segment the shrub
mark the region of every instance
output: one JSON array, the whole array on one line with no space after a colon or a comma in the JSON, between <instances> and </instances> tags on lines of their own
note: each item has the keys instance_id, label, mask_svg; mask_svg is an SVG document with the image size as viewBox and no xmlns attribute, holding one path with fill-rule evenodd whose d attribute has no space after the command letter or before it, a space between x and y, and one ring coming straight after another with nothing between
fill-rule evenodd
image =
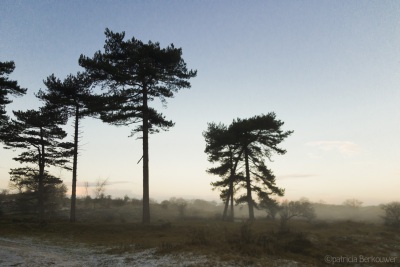
<instances>
[{"instance_id":1,"label":"shrub","mask_svg":"<svg viewBox=\"0 0 400 267\"><path fill-rule=\"evenodd\" d=\"M276 216L280 210L281 208L278 203L275 199L265 198L263 198L260 203L259 206L260 208L265 210L266 211L268 215L267 218L269 218L273 220L275 220Z\"/></svg>"},{"instance_id":2,"label":"shrub","mask_svg":"<svg viewBox=\"0 0 400 267\"><path fill-rule=\"evenodd\" d=\"M357 199L353 198L354 199L348 199L343 202L343 205L346 206L354 208L358 208L362 206L363 202Z\"/></svg>"},{"instance_id":3,"label":"shrub","mask_svg":"<svg viewBox=\"0 0 400 267\"><path fill-rule=\"evenodd\" d=\"M251 223L249 222L245 222L240 228L240 232L241 242L243 242L245 244L249 244L253 242L253 235L251 227Z\"/></svg>"},{"instance_id":4,"label":"shrub","mask_svg":"<svg viewBox=\"0 0 400 267\"><path fill-rule=\"evenodd\" d=\"M383 207L382 208L385 212L385 216L383 216L384 221L385 225L396 227L400 228L400 202L392 202L381 206Z\"/></svg>"},{"instance_id":5,"label":"shrub","mask_svg":"<svg viewBox=\"0 0 400 267\"><path fill-rule=\"evenodd\" d=\"M302 233L298 233L294 238L287 243L286 248L289 251L293 253L306 254L311 250L313 246L311 241L307 239L305 235Z\"/></svg>"},{"instance_id":6,"label":"shrub","mask_svg":"<svg viewBox=\"0 0 400 267\"><path fill-rule=\"evenodd\" d=\"M308 221L312 221L316 217L314 208L311 203L306 200L302 200L300 201L289 201L291 202L286 201L281 204L280 214L281 218L281 230L283 231L287 231L288 229L287 225L289 220L293 218L294 217L302 217L308 220Z\"/></svg>"},{"instance_id":7,"label":"shrub","mask_svg":"<svg viewBox=\"0 0 400 267\"><path fill-rule=\"evenodd\" d=\"M5 200L5 195L7 194L5 190L1 190L3 191L0 193L0 217L2 217L3 213L3 207L2 209L3 203Z\"/></svg>"},{"instance_id":8,"label":"shrub","mask_svg":"<svg viewBox=\"0 0 400 267\"><path fill-rule=\"evenodd\" d=\"M208 237L209 233L203 228L193 228L195 229L191 229L191 230L188 234L188 243L191 245L208 245L209 243L209 239Z\"/></svg>"}]
</instances>

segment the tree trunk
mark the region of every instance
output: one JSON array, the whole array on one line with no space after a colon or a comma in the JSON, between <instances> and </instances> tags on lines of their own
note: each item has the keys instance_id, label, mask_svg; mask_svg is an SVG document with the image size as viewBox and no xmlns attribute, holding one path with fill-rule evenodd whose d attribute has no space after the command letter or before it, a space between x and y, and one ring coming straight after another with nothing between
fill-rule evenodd
<instances>
[{"instance_id":1,"label":"tree trunk","mask_svg":"<svg viewBox=\"0 0 400 267\"><path fill-rule=\"evenodd\" d=\"M41 223L44 219L45 210L44 209L44 178L45 158L45 150L43 134L43 130L44 129L40 128L41 142L41 150L39 153L39 167L38 188L38 202L39 216L39 220Z\"/></svg>"},{"instance_id":2,"label":"tree trunk","mask_svg":"<svg viewBox=\"0 0 400 267\"><path fill-rule=\"evenodd\" d=\"M249 211L249 218L250 220L254 220L254 210L252 196L251 188L250 175L249 160L248 149L246 146L244 153L245 151L245 158L246 176L246 183L247 195L247 199Z\"/></svg>"},{"instance_id":3,"label":"tree trunk","mask_svg":"<svg viewBox=\"0 0 400 267\"><path fill-rule=\"evenodd\" d=\"M150 215L149 192L149 166L148 135L149 129L148 106L147 102L148 100L147 93L147 89L145 85L143 88L143 215L142 222L145 224L150 223Z\"/></svg>"},{"instance_id":4,"label":"tree trunk","mask_svg":"<svg viewBox=\"0 0 400 267\"><path fill-rule=\"evenodd\" d=\"M229 206L229 201L231 202L230 205L230 214L229 219L230 221L234 221L234 189L233 185L236 173L237 166L239 162L239 160L242 154L242 151L240 152L239 157L235 160L235 164L233 166L233 162L234 162L232 154L232 148L230 148L231 155L230 160L232 167L230 168L230 172L229 189L226 202L223 216L223 220L225 220L227 215L227 211Z\"/></svg>"},{"instance_id":5,"label":"tree trunk","mask_svg":"<svg viewBox=\"0 0 400 267\"><path fill-rule=\"evenodd\" d=\"M44 219L44 212L45 214L44 207L44 186L43 179L44 175L42 169L42 167L40 167L39 176L39 180L38 197L38 202L39 216L39 220L41 223Z\"/></svg>"},{"instance_id":6,"label":"tree trunk","mask_svg":"<svg viewBox=\"0 0 400 267\"><path fill-rule=\"evenodd\" d=\"M230 188L229 188L226 199L223 213L222 220L223 221L225 221L227 217L227 213L229 204L230 194Z\"/></svg>"},{"instance_id":7,"label":"tree trunk","mask_svg":"<svg viewBox=\"0 0 400 267\"><path fill-rule=\"evenodd\" d=\"M231 208L230 219L233 223L234 219L234 199L233 197L234 193L233 182L233 178L231 181L231 194L230 194Z\"/></svg>"},{"instance_id":8,"label":"tree trunk","mask_svg":"<svg viewBox=\"0 0 400 267\"><path fill-rule=\"evenodd\" d=\"M78 150L79 120L79 105L77 105L75 111L75 123L74 128L75 126L74 132L74 146L73 165L72 184L71 201L70 218L70 222L75 222L76 220L76 194L77 174L77 164Z\"/></svg>"},{"instance_id":9,"label":"tree trunk","mask_svg":"<svg viewBox=\"0 0 400 267\"><path fill-rule=\"evenodd\" d=\"M230 179L230 184L227 194L225 203L225 207L224 208L222 220L224 221L227 220L227 216L229 204L231 193L231 188L232 180L231 182L232 177L228 178Z\"/></svg>"}]
</instances>

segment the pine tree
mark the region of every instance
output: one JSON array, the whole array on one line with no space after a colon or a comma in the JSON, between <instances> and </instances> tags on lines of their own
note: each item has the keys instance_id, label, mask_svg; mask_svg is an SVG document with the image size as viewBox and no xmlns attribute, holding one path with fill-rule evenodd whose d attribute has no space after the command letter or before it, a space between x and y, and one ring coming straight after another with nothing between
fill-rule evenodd
<instances>
[{"instance_id":1,"label":"pine tree","mask_svg":"<svg viewBox=\"0 0 400 267\"><path fill-rule=\"evenodd\" d=\"M76 75L70 75L63 81L55 77L54 74L48 77L44 82L48 90L44 91L40 90L37 95L40 99L45 101L46 105L53 108L57 108L60 112L64 112L66 116L73 117L74 119L74 146L73 155L72 178L71 203L70 214L70 222L75 222L76 218L76 195L77 173L79 138L79 132L80 120L85 117L94 114L88 106L94 106L95 98L92 93L91 88L92 82L86 74L78 72Z\"/></svg>"},{"instance_id":2,"label":"pine tree","mask_svg":"<svg viewBox=\"0 0 400 267\"><path fill-rule=\"evenodd\" d=\"M159 43L148 42L147 44L134 38L124 41L125 33L115 33L106 28L105 34L106 38L104 52L97 51L92 58L81 55L79 63L90 74L91 78L99 82L107 91L104 95L112 98L104 106L101 118L106 122L116 125L124 125L139 124L132 130L132 134L141 133L143 142L143 223L150 223L149 186L149 134L159 132L159 130L166 130L174 125L173 121L168 120L159 112L148 105L157 97L165 106L167 98L173 97L176 92L183 88L190 88L189 79L196 76L197 71L188 70L182 56L182 50L171 45L165 48L161 48Z\"/></svg>"},{"instance_id":3,"label":"pine tree","mask_svg":"<svg viewBox=\"0 0 400 267\"><path fill-rule=\"evenodd\" d=\"M222 165L209 169L207 172L221 176L223 180L212 183L213 186L222 188L221 196L226 199L225 205L224 216L225 217L228 199L231 198L231 203L233 204L234 184L237 184L245 190L245 194L236 199L236 203L247 203L249 208L249 219L254 220L254 207L257 207L257 203L253 198L252 193L255 193L260 201L264 201L269 199L271 195L283 196L284 190L276 186L275 177L273 173L265 164L265 159L271 160L272 153L281 154L285 154L286 150L279 148L278 145L294 131L288 131L284 132L281 128L283 122L276 120L274 112L266 115L257 116L247 119L235 119L229 126L210 124L208 129L204 134L207 144L205 152L209 155L209 162L218 162ZM229 185L229 189L225 188Z\"/></svg>"},{"instance_id":4,"label":"pine tree","mask_svg":"<svg viewBox=\"0 0 400 267\"><path fill-rule=\"evenodd\" d=\"M58 166L70 169L68 165L69 159L72 155L73 147L73 143L61 142L67 135L59 125L66 123L66 117L54 110L50 110L45 108L41 108L38 110L16 111L13 112L16 119L11 120L5 127L3 139L7 149L23 149L24 151L13 159L21 163L26 163L35 165L38 170L38 199L39 219L44 221L45 206L44 202L45 200L44 196L46 172L45 168L51 166ZM29 176L28 172L31 168L26 168L26 175Z\"/></svg>"},{"instance_id":5,"label":"pine tree","mask_svg":"<svg viewBox=\"0 0 400 267\"><path fill-rule=\"evenodd\" d=\"M220 197L225 203L222 219L226 221L228 212L229 202L231 207L230 214L230 220L234 220L234 186L244 177L239 173L238 175L237 171L242 152L237 149L241 148L235 143L235 137L232 133L228 131L227 126L222 124L208 123L208 129L203 134L206 141L206 146L205 153L209 154L208 160L213 163L219 162L221 164L217 167L210 168L206 171L211 174L220 176L223 179L210 184L215 188L220 188L221 192Z\"/></svg>"},{"instance_id":6,"label":"pine tree","mask_svg":"<svg viewBox=\"0 0 400 267\"><path fill-rule=\"evenodd\" d=\"M17 168L11 169L10 174L10 184L12 187L19 188L20 193L18 199L22 207L29 207L30 202L33 207L31 208L36 208L39 206L37 205L39 198L39 179L40 177L38 168L25 167ZM54 211L59 208L63 201L66 193L67 189L63 182L60 178L54 176L45 171L43 177L42 181L43 185L43 198L44 208L48 211Z\"/></svg>"},{"instance_id":7,"label":"pine tree","mask_svg":"<svg viewBox=\"0 0 400 267\"><path fill-rule=\"evenodd\" d=\"M277 147L283 140L293 133L293 131L283 131L281 128L284 123L276 118L275 113L269 113L266 115L255 116L248 119L237 119L230 125L229 130L236 133L236 139L243 152L243 159L245 163L245 182L242 186L246 189L246 194L239 198L236 202L247 202L249 209L249 219L254 220L254 207L258 207L253 199L252 192L254 192L262 199L275 194L283 197L284 190L275 186L275 177L272 172L265 166L265 158L270 160L273 153L281 155L285 154L287 150Z\"/></svg>"}]
</instances>

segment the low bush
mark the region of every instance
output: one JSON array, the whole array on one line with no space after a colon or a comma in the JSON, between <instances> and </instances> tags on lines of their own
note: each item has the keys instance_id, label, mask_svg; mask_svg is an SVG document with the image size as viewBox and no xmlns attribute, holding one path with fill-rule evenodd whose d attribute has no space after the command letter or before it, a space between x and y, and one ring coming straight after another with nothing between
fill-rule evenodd
<instances>
[{"instance_id":1,"label":"low bush","mask_svg":"<svg viewBox=\"0 0 400 267\"><path fill-rule=\"evenodd\" d=\"M382 208L385 212L385 216L383 216L384 221L385 225L392 226L390 227L400 228L400 202L392 202L381 206L383 207Z\"/></svg>"}]
</instances>

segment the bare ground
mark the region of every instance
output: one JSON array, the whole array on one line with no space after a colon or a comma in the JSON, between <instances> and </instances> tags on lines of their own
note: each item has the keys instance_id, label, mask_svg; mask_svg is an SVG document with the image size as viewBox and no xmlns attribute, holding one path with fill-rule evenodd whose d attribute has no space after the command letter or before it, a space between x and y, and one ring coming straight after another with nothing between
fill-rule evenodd
<instances>
[{"instance_id":1,"label":"bare ground","mask_svg":"<svg viewBox=\"0 0 400 267\"><path fill-rule=\"evenodd\" d=\"M265 262L262 265L243 262L222 262L217 259L210 259L209 257L196 255L189 253L167 254L161 254L157 253L156 249L146 249L138 251L121 254L110 254L106 252L111 249L106 247L102 248L89 248L82 244L73 245L69 244L56 245L46 241L27 237L19 238L0 237L0 266L27 266L31 267L40 266L52 266L75 267L85 266L89 267L106 266L142 266L146 267L159 266L215 266L219 267L234 266L274 266L297 267L304 266L294 261L288 260L277 260Z\"/></svg>"},{"instance_id":2,"label":"bare ground","mask_svg":"<svg viewBox=\"0 0 400 267\"><path fill-rule=\"evenodd\" d=\"M211 264L206 257L196 256L188 254L168 255L157 255L155 249L148 249L132 253L120 255L112 255L103 253L101 249L91 249L80 245L73 247L69 245L57 245L49 244L45 242L27 238L22 239L0 238L0 266L64 266L68 267L83 266L190 266L207 265Z\"/></svg>"}]
</instances>

